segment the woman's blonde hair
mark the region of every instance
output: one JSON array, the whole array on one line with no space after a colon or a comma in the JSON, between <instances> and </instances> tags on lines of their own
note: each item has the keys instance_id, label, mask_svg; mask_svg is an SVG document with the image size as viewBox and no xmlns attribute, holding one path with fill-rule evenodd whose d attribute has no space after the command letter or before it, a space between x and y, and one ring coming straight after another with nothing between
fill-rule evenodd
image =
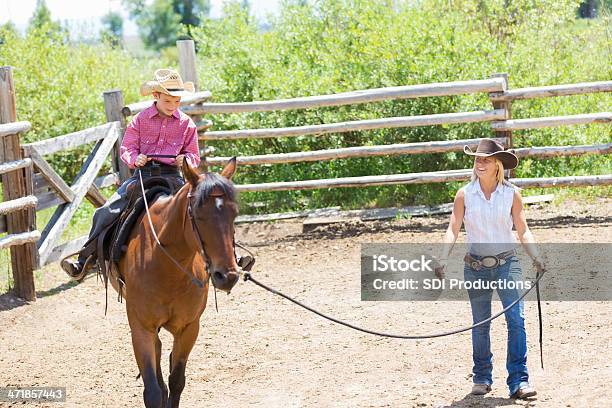
<instances>
[{"instance_id":1,"label":"woman's blonde hair","mask_svg":"<svg viewBox=\"0 0 612 408\"><path fill-rule=\"evenodd\" d=\"M496 170L496 179L498 184L501 184L511 186L515 188L518 188L511 183L504 179L504 168L502 162L498 159L494 157L491 157L495 160ZM473 173L472 171L471 181L473 182L477 180L478 178L475 168L476 166L476 160L474 160Z\"/></svg>"}]
</instances>

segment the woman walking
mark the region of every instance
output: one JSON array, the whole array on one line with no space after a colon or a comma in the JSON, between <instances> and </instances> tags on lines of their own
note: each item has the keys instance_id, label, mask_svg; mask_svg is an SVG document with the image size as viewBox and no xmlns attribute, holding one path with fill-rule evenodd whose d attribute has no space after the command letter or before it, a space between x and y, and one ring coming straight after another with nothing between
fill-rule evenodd
<instances>
[{"instance_id":1,"label":"woman walking","mask_svg":"<svg viewBox=\"0 0 612 408\"><path fill-rule=\"evenodd\" d=\"M448 229L445 234L444 245L436 272L439 278L443 277L448 257L458 236L462 222L465 226L468 251L465 256L464 281L507 282L496 288L504 308L521 296L520 285L506 285L511 281L522 281L522 272L516 253L517 240L512 230L514 225L519 240L532 260L538 272L544 272L543 264L535 247L535 240L527 225L519 189L504 179L504 170L514 169L518 164L518 158L494 140L482 139L474 153L467 145L464 149L465 153L474 157L473 175L470 183L459 190L456 195ZM523 305L521 301L505 313L508 331L506 367L508 372L507 383L511 398L528 398L536 395L536 389L528 383L527 344L524 320ZM491 390L493 364L490 339L490 322L472 329L473 365L473 383L472 394L483 395ZM485 289L468 289L474 324L485 320L491 316L492 285L482 285Z\"/></svg>"}]
</instances>

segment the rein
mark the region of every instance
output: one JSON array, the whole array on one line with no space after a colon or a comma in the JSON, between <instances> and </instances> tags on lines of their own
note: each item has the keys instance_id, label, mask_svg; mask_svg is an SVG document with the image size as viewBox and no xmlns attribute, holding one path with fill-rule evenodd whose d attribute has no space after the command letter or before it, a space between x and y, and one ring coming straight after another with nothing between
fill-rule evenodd
<instances>
[{"instance_id":1,"label":"rein","mask_svg":"<svg viewBox=\"0 0 612 408\"><path fill-rule=\"evenodd\" d=\"M142 175L141 171L138 171L141 190L145 205L145 209L148 221L154 238L159 247L166 256L174 263L176 267L189 277L191 282L196 286L201 289L205 288L205 283L183 267L165 248L160 241L154 228L150 214L148 202L146 197ZM191 209L191 188L188 194L188 205L187 210L189 217L192 222L192 227L194 228L199 241L200 241L201 251L207 266L207 282L210 278L210 272L209 268L210 262L209 258L205 250L204 244L201 237L198 229L193 220ZM217 308L216 295L216 287L215 290L215 304Z\"/></svg>"}]
</instances>

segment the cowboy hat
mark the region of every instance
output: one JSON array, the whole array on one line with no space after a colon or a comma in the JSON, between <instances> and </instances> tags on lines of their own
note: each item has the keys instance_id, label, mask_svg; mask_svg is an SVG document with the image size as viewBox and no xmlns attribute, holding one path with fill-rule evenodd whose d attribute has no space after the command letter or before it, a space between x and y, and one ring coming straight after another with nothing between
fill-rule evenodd
<instances>
[{"instance_id":1,"label":"cowboy hat","mask_svg":"<svg viewBox=\"0 0 612 408\"><path fill-rule=\"evenodd\" d=\"M471 149L468 145L464 146L464 153L472 156L489 157L494 157L500 160L506 170L517 168L518 162L518 157L512 152L504 149L502 145L494 140L485 138L480 141L475 152Z\"/></svg>"},{"instance_id":2,"label":"cowboy hat","mask_svg":"<svg viewBox=\"0 0 612 408\"><path fill-rule=\"evenodd\" d=\"M140 92L143 97L151 94L154 92L158 92L173 96L181 97L193 94L195 90L193 82L183 82L183 81L180 75L177 71L170 69L157 69L154 74L155 79L151 81L148 81L141 85Z\"/></svg>"}]
</instances>

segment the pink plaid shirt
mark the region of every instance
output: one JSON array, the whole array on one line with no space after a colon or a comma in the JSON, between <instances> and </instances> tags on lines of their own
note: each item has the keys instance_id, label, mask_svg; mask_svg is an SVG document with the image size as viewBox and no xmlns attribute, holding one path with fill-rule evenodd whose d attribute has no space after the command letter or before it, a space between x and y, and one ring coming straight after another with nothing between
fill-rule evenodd
<instances>
[{"instance_id":1,"label":"pink plaid shirt","mask_svg":"<svg viewBox=\"0 0 612 408\"><path fill-rule=\"evenodd\" d=\"M150 107L137 114L127 127L120 149L120 157L130 168L134 168L138 154L153 155L157 154L174 156L184 154L185 158L192 167L197 167L200 162L197 128L191 118L180 110L176 110L171 117L161 117L154 102ZM175 164L172 158L159 158L158 161L171 165Z\"/></svg>"}]
</instances>

